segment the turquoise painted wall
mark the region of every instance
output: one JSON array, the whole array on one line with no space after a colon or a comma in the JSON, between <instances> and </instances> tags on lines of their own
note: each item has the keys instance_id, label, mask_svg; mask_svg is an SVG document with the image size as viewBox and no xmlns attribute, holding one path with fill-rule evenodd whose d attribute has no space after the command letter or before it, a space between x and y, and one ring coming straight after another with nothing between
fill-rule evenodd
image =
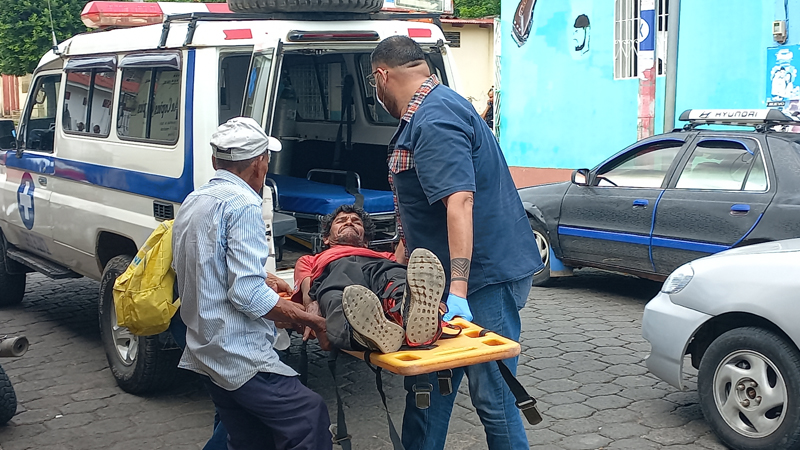
<instances>
[{"instance_id":1,"label":"turquoise painted wall","mask_svg":"<svg viewBox=\"0 0 800 450\"><path fill-rule=\"evenodd\" d=\"M602 161L605 157L636 139L638 79L613 81L613 2L605 0L538 0L534 10L532 27L526 43L520 47L511 36L511 21L518 2L502 2L500 140L510 166L569 168L581 167ZM589 52L581 58L576 58L572 36L575 17L584 13L590 20Z\"/></svg>"},{"instance_id":2,"label":"turquoise painted wall","mask_svg":"<svg viewBox=\"0 0 800 450\"><path fill-rule=\"evenodd\" d=\"M501 26L500 141L510 166L564 168L591 167L635 141L637 136L638 79L613 80L614 0L536 0L530 36L521 47L512 39L512 22L518 1L502 2ZM681 0L681 15L676 116L687 108L765 108L767 48L778 46L772 39L772 21L789 16L789 44L800 44L800 0L720 0ZM577 57L571 42L575 18L584 13L590 20L590 51ZM655 133L662 133L665 84L665 77L657 77Z\"/></svg>"}]
</instances>

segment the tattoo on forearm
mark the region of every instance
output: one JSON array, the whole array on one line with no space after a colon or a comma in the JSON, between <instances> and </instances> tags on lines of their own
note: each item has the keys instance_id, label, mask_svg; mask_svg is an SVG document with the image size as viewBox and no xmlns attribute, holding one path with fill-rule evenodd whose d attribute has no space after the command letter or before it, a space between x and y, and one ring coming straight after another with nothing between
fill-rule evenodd
<instances>
[{"instance_id":1,"label":"tattoo on forearm","mask_svg":"<svg viewBox=\"0 0 800 450\"><path fill-rule=\"evenodd\" d=\"M470 259L466 258L455 258L451 260L451 281L468 281L471 263Z\"/></svg>"}]
</instances>

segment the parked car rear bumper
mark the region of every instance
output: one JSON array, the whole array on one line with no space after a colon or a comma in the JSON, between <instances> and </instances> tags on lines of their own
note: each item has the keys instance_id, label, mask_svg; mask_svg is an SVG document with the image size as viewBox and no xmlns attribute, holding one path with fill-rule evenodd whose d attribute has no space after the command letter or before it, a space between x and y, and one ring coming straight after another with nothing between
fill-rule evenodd
<instances>
[{"instance_id":1,"label":"parked car rear bumper","mask_svg":"<svg viewBox=\"0 0 800 450\"><path fill-rule=\"evenodd\" d=\"M690 341L696 331L712 316L672 303L669 295L661 292L646 305L642 321L642 333L644 338L651 343L651 353L646 359L646 366L651 373L670 384L682 390L683 386L682 381L684 356Z\"/></svg>"}]
</instances>

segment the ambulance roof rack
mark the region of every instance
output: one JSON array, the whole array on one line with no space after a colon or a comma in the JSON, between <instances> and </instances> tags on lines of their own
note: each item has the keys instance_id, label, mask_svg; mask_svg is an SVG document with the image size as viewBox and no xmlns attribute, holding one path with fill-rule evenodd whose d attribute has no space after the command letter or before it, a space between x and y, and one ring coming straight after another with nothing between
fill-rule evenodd
<instances>
[{"instance_id":1,"label":"ambulance roof rack","mask_svg":"<svg viewBox=\"0 0 800 450\"><path fill-rule=\"evenodd\" d=\"M684 126L684 130L691 130L700 125L720 125L743 126L753 127L760 131L765 131L771 127L776 125L799 124L795 120L776 109L697 109L693 110L686 110L680 116L679 121L688 121L689 123Z\"/></svg>"},{"instance_id":2,"label":"ambulance roof rack","mask_svg":"<svg viewBox=\"0 0 800 450\"><path fill-rule=\"evenodd\" d=\"M361 13L269 13L262 14L246 13L230 13L222 14L210 12L194 12L189 13L167 15L164 19L162 32L158 48L164 48L170 31L170 27L173 22L189 22L186 38L183 45L186 46L191 45L196 27L198 21L236 21L259 20L292 20L315 21L392 20L406 20L429 21L441 28L440 13L393 12Z\"/></svg>"}]
</instances>

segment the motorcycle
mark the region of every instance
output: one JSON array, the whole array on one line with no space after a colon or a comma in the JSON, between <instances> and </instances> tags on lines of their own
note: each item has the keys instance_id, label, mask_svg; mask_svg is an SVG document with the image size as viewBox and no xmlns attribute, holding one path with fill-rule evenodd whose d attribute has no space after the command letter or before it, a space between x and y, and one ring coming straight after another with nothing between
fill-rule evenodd
<instances>
[{"instance_id":1,"label":"motorcycle","mask_svg":"<svg viewBox=\"0 0 800 450\"><path fill-rule=\"evenodd\" d=\"M0 425L4 425L13 417L16 412L17 404L17 399L9 378L0 365ZM28 340L23 336L16 337L0 336L0 357L20 357L28 350Z\"/></svg>"}]
</instances>

